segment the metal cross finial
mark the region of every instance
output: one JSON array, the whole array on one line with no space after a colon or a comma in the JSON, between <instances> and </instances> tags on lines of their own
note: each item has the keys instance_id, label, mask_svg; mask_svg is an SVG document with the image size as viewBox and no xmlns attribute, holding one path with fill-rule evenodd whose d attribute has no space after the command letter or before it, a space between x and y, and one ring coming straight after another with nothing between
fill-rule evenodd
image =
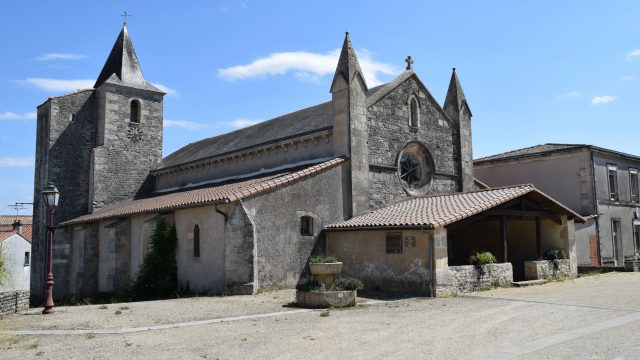
<instances>
[{"instance_id":1,"label":"metal cross finial","mask_svg":"<svg viewBox=\"0 0 640 360\"><path fill-rule=\"evenodd\" d=\"M120 16L124 17L123 25L127 25L126 24L127 17L132 17L133 15L127 13L127 11L124 11L124 14Z\"/></svg>"},{"instance_id":2,"label":"metal cross finial","mask_svg":"<svg viewBox=\"0 0 640 360\"><path fill-rule=\"evenodd\" d=\"M413 66L412 66L414 61L413 60L411 56L408 56L405 61L407 64L406 70L412 70Z\"/></svg>"}]
</instances>

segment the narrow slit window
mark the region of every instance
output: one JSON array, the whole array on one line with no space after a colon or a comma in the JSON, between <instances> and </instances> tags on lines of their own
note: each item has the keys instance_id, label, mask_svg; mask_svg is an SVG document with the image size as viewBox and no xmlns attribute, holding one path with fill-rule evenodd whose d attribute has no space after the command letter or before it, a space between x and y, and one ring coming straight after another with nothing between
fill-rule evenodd
<instances>
[{"instance_id":1,"label":"narrow slit window","mask_svg":"<svg viewBox=\"0 0 640 360\"><path fill-rule=\"evenodd\" d=\"M300 219L300 229L301 235L306 236L313 236L314 232L313 225L313 218L310 216L302 216Z\"/></svg>"},{"instance_id":2,"label":"narrow slit window","mask_svg":"<svg viewBox=\"0 0 640 360\"><path fill-rule=\"evenodd\" d=\"M140 123L141 113L141 109L140 102L137 100L132 100L130 106L130 122L133 123Z\"/></svg>"},{"instance_id":3,"label":"narrow slit window","mask_svg":"<svg viewBox=\"0 0 640 360\"><path fill-rule=\"evenodd\" d=\"M196 257L200 257L200 232L199 225L196 224L194 228L193 239L193 256Z\"/></svg>"},{"instance_id":4,"label":"narrow slit window","mask_svg":"<svg viewBox=\"0 0 640 360\"><path fill-rule=\"evenodd\" d=\"M418 114L418 104L416 99L415 98L411 98L410 103L410 120L409 122L411 127L418 127L419 123Z\"/></svg>"},{"instance_id":5,"label":"narrow slit window","mask_svg":"<svg viewBox=\"0 0 640 360\"><path fill-rule=\"evenodd\" d=\"M24 259L24 266L30 266L30 252L25 252Z\"/></svg>"}]
</instances>

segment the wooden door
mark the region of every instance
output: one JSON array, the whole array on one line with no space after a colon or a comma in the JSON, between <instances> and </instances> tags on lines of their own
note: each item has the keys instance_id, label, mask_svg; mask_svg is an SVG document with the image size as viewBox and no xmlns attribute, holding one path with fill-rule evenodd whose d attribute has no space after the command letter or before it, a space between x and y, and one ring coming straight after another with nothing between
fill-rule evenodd
<instances>
[{"instance_id":1,"label":"wooden door","mask_svg":"<svg viewBox=\"0 0 640 360\"><path fill-rule=\"evenodd\" d=\"M594 266L598 266L598 249L597 238L595 235L591 235L589 241L590 249L591 265Z\"/></svg>"}]
</instances>

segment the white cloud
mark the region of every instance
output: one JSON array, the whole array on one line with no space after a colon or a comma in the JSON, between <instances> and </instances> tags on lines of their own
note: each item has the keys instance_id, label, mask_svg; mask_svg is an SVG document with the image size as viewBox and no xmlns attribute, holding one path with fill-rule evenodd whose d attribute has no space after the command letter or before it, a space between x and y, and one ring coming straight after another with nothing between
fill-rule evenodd
<instances>
[{"instance_id":1,"label":"white cloud","mask_svg":"<svg viewBox=\"0 0 640 360\"><path fill-rule=\"evenodd\" d=\"M34 166L35 162L34 157L0 157L0 167L30 167Z\"/></svg>"},{"instance_id":2,"label":"white cloud","mask_svg":"<svg viewBox=\"0 0 640 360\"><path fill-rule=\"evenodd\" d=\"M67 60L74 61L84 59L87 57L84 55L79 54L61 53L46 53L36 58L36 60L40 61L44 61Z\"/></svg>"},{"instance_id":3,"label":"white cloud","mask_svg":"<svg viewBox=\"0 0 640 360\"><path fill-rule=\"evenodd\" d=\"M85 79L71 80L56 79L46 78L26 78L28 79L18 81L21 83L33 86L46 91L67 92L82 89L88 88L92 88L96 80Z\"/></svg>"},{"instance_id":4,"label":"white cloud","mask_svg":"<svg viewBox=\"0 0 640 360\"><path fill-rule=\"evenodd\" d=\"M636 49L626 54L627 60L631 61L635 60L640 59L640 49Z\"/></svg>"},{"instance_id":5,"label":"white cloud","mask_svg":"<svg viewBox=\"0 0 640 360\"><path fill-rule=\"evenodd\" d=\"M626 76L622 76L621 75L620 80L626 81L630 81L635 79L635 77L631 75L624 75Z\"/></svg>"},{"instance_id":6,"label":"white cloud","mask_svg":"<svg viewBox=\"0 0 640 360\"><path fill-rule=\"evenodd\" d=\"M161 90L166 93L167 96L177 96L179 95L177 91L177 90L174 89L159 83L152 83L153 86Z\"/></svg>"},{"instance_id":7,"label":"white cloud","mask_svg":"<svg viewBox=\"0 0 640 360\"><path fill-rule=\"evenodd\" d=\"M265 57L257 59L246 65L238 65L218 70L218 76L230 81L269 76L283 75L291 71L295 77L306 81L315 80L321 76L334 73L339 58L340 48L333 51L323 54L302 51L274 53ZM372 60L372 54L365 50L360 50L359 60L364 76L369 86L376 86L383 82L378 78L379 74L395 75L399 72L396 68L390 65Z\"/></svg>"},{"instance_id":8,"label":"white cloud","mask_svg":"<svg viewBox=\"0 0 640 360\"><path fill-rule=\"evenodd\" d=\"M239 118L232 121L228 122L229 125L235 128L242 128L254 125L259 123L263 121L264 120L254 120Z\"/></svg>"},{"instance_id":9,"label":"white cloud","mask_svg":"<svg viewBox=\"0 0 640 360\"><path fill-rule=\"evenodd\" d=\"M576 98L581 96L581 93L577 91L571 91L564 94L562 94L556 97L556 100L564 100Z\"/></svg>"},{"instance_id":10,"label":"white cloud","mask_svg":"<svg viewBox=\"0 0 640 360\"><path fill-rule=\"evenodd\" d=\"M36 112L32 112L22 113L23 114L8 111L4 111L6 112L0 113L0 121L21 120L35 120L37 115L37 113Z\"/></svg>"},{"instance_id":11,"label":"white cloud","mask_svg":"<svg viewBox=\"0 0 640 360\"><path fill-rule=\"evenodd\" d=\"M196 130L208 127L207 125L191 121L185 120L176 120L164 119L162 124L166 127L178 127L183 128L189 130Z\"/></svg>"},{"instance_id":12,"label":"white cloud","mask_svg":"<svg viewBox=\"0 0 640 360\"><path fill-rule=\"evenodd\" d=\"M607 96L597 96L592 98L591 103L593 105L599 105L609 103L614 101L615 99L615 97L606 95Z\"/></svg>"}]
</instances>

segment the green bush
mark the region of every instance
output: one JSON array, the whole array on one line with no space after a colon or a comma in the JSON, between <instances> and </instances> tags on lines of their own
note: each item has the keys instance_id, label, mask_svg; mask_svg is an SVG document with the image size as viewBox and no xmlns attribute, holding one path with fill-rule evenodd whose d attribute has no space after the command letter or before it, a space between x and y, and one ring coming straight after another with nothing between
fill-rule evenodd
<instances>
[{"instance_id":1,"label":"green bush","mask_svg":"<svg viewBox=\"0 0 640 360\"><path fill-rule=\"evenodd\" d=\"M364 284L359 279L352 277L338 277L334 282L332 286L332 290L338 291L351 290L360 290L364 288Z\"/></svg>"},{"instance_id":2,"label":"green bush","mask_svg":"<svg viewBox=\"0 0 640 360\"><path fill-rule=\"evenodd\" d=\"M555 249L550 249L544 252L543 256L545 260L556 260L567 259L566 253L561 249L553 248Z\"/></svg>"},{"instance_id":3,"label":"green bush","mask_svg":"<svg viewBox=\"0 0 640 360\"><path fill-rule=\"evenodd\" d=\"M177 237L175 225L169 227L164 221L160 221L156 226L150 242L150 250L145 257L131 289L132 295L136 298L146 299L151 298L159 298L173 296L177 288L177 268L176 257Z\"/></svg>"},{"instance_id":4,"label":"green bush","mask_svg":"<svg viewBox=\"0 0 640 360\"><path fill-rule=\"evenodd\" d=\"M300 291L320 291L323 286L317 280L310 276L309 276L300 280L296 286L296 289Z\"/></svg>"},{"instance_id":5,"label":"green bush","mask_svg":"<svg viewBox=\"0 0 640 360\"><path fill-rule=\"evenodd\" d=\"M338 258L334 255L318 255L314 256L310 256L309 263L315 264L316 263L333 263L338 262Z\"/></svg>"},{"instance_id":6,"label":"green bush","mask_svg":"<svg viewBox=\"0 0 640 360\"><path fill-rule=\"evenodd\" d=\"M491 252L487 251L473 251L469 258L469 263L473 265L482 265L496 263L496 259L495 257Z\"/></svg>"}]
</instances>

